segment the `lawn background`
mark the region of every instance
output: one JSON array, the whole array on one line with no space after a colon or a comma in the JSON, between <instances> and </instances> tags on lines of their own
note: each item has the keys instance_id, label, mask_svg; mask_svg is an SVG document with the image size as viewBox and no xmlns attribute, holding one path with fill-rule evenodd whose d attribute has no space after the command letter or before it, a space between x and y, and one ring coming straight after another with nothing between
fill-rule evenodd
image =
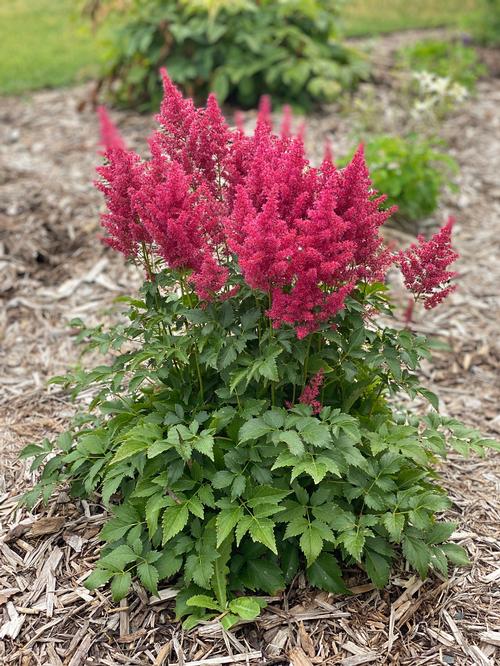
<instances>
[{"instance_id":1,"label":"lawn background","mask_svg":"<svg viewBox=\"0 0 500 666\"><path fill-rule=\"evenodd\" d=\"M95 75L105 55L104 41L93 35L88 22L83 19L79 13L80 3L75 0L0 0L0 94L16 94L39 88L63 86ZM459 27L466 24L467 18L475 12L481 0L346 0L343 10L343 29L348 36L361 36L402 29L447 26Z\"/></svg>"}]
</instances>

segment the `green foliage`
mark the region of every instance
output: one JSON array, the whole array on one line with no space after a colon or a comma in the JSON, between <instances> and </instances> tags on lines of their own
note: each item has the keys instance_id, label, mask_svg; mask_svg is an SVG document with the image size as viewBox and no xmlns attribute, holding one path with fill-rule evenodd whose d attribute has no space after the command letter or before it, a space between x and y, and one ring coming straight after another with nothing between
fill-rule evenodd
<instances>
[{"instance_id":1,"label":"green foliage","mask_svg":"<svg viewBox=\"0 0 500 666\"><path fill-rule=\"evenodd\" d=\"M469 22L474 37L479 43L488 46L496 46L500 45L500 0L479 0L479 11L472 16Z\"/></svg>"},{"instance_id":2,"label":"green foliage","mask_svg":"<svg viewBox=\"0 0 500 666\"><path fill-rule=\"evenodd\" d=\"M458 545L446 543L456 526L438 519L450 504L437 479L434 463L445 456L448 445L462 453L481 452L490 442L453 419L440 417L435 410L421 416L395 411L390 398L402 391L413 397L420 393L437 407L437 398L420 385L416 373L420 359L429 357L427 340L406 330L377 327L361 316L365 309L391 314L384 284L359 286L337 316L336 329L325 327L299 341L292 329L269 329L266 298L242 284L238 299L193 308L192 297L176 289L172 276L165 272L143 287L143 299L130 299L127 320L106 331L99 327L89 330L76 320L89 347L112 355L111 363L53 379L77 396L90 388L94 399L76 415L70 431L49 442L27 446L22 455L33 458L32 469L41 471L38 485L25 499L32 506L40 495L46 500L59 483L67 484L73 496L86 498L98 492L111 515L100 533L105 544L95 569L85 583L90 590L110 583L115 602L126 596L135 577L153 595L161 581L173 578L181 588L177 600L177 616L186 616L187 629L202 619L219 617L224 627L257 617L264 602L253 594L274 594L289 584L299 570L304 572L311 585L340 595L348 591L342 579L342 566L361 566L377 587L386 585L394 559L402 556L423 578L434 568L445 576L448 564L466 564L468 556ZM324 375L319 416L297 400L306 383L322 367Z\"/></svg>"},{"instance_id":3,"label":"green foliage","mask_svg":"<svg viewBox=\"0 0 500 666\"><path fill-rule=\"evenodd\" d=\"M413 3L406 0L385 0L378 2L371 0L350 0L345 2L341 14L346 33L350 36L373 36L374 34L413 29L453 27L458 28L464 20L473 14L477 6L482 0L419 0Z\"/></svg>"},{"instance_id":4,"label":"green foliage","mask_svg":"<svg viewBox=\"0 0 500 666\"><path fill-rule=\"evenodd\" d=\"M477 79L486 73L486 68L481 64L474 48L461 43L435 40L422 40L402 49L398 54L398 58L401 64L414 71L424 71L432 73L461 85L470 91L474 90Z\"/></svg>"},{"instance_id":5,"label":"green foliage","mask_svg":"<svg viewBox=\"0 0 500 666\"><path fill-rule=\"evenodd\" d=\"M209 91L215 92L220 102L229 101L244 107L254 107L263 93L270 93L276 101L287 101L304 108L313 103L335 100L343 90L352 88L360 78L367 75L367 63L358 53L342 44L337 35L337 0L253 0L196 2L152 0L134 0L124 6L111 0L102 0L101 4L111 9L106 20L112 26L114 35L105 76L114 99L119 104L141 108L156 107L160 98L159 67L166 66L170 76L191 97L204 98Z\"/></svg>"},{"instance_id":6,"label":"green foliage","mask_svg":"<svg viewBox=\"0 0 500 666\"><path fill-rule=\"evenodd\" d=\"M438 150L435 141L420 139L416 136L404 137L393 135L376 135L371 137L365 147L366 156L374 186L377 190L387 194L387 206L397 205L398 209L394 217L403 222L415 222L423 219L432 214L437 208L440 196L445 186L453 186L451 176L459 170L456 162L448 155Z\"/></svg>"},{"instance_id":7,"label":"green foliage","mask_svg":"<svg viewBox=\"0 0 500 666\"><path fill-rule=\"evenodd\" d=\"M93 42L91 32L78 17L78 7L74 0L4 0L0 4L0 94L18 94L28 90L68 85L76 80L95 76L98 72L102 53L98 45Z\"/></svg>"}]
</instances>

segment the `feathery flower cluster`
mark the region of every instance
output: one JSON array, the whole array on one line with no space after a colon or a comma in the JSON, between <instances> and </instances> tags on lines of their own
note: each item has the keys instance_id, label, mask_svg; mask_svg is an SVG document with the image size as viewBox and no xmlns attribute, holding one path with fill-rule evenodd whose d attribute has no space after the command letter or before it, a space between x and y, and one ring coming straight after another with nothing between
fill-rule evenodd
<instances>
[{"instance_id":1,"label":"feathery flower cluster","mask_svg":"<svg viewBox=\"0 0 500 666\"><path fill-rule=\"evenodd\" d=\"M112 149L126 149L125 143L120 133L110 118L106 109L104 106L98 106L98 114L100 127L101 143L105 151Z\"/></svg>"},{"instance_id":2,"label":"feathery flower cluster","mask_svg":"<svg viewBox=\"0 0 500 666\"><path fill-rule=\"evenodd\" d=\"M292 135L290 110L286 110L280 136L272 131L269 99L262 100L255 132L250 137L244 134L241 120L235 130L228 127L213 94L204 108L196 108L191 100L184 98L163 70L164 98L157 119L159 126L150 139L151 158L145 161L128 149L103 108L100 115L106 163L97 170L102 179L96 184L105 196L108 211L101 216L109 244L130 258L142 260L147 253L148 267L167 267L188 278L201 301L234 296L242 279L252 288L269 295L268 314L275 328L290 324L301 338L331 320L343 308L345 299L360 281L381 281L394 257L384 245L378 229L393 211L380 209L385 197L378 197L372 188L362 146L346 169L336 169L328 152L319 168L311 166L306 157L302 135Z\"/></svg>"},{"instance_id":3,"label":"feathery flower cluster","mask_svg":"<svg viewBox=\"0 0 500 666\"><path fill-rule=\"evenodd\" d=\"M299 402L302 404L308 405L312 407L312 413L316 415L320 413L322 409L322 406L318 398L321 387L324 381L324 373L322 369L312 377L308 384L304 388L299 398Z\"/></svg>"},{"instance_id":4,"label":"feathery flower cluster","mask_svg":"<svg viewBox=\"0 0 500 666\"><path fill-rule=\"evenodd\" d=\"M458 254L453 249L451 243L451 236L454 219L450 217L447 223L427 241L421 235L417 237L418 244L413 244L406 250L398 253L398 260L404 279L405 285L414 295L416 300L422 300L425 309L432 309L442 302L444 298L456 289L456 285L450 285L449 282L457 273L448 270L448 266L458 258Z\"/></svg>"}]
</instances>

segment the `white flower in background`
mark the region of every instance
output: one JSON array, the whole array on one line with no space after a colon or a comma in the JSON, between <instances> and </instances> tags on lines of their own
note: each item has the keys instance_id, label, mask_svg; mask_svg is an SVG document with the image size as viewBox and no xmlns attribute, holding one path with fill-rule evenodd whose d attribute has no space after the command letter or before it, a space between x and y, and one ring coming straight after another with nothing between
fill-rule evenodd
<instances>
[{"instance_id":1,"label":"white flower in background","mask_svg":"<svg viewBox=\"0 0 500 666\"><path fill-rule=\"evenodd\" d=\"M463 103L468 96L468 91L464 86L451 80L450 77L442 77L428 71L425 70L412 72L412 78L417 84L417 92L418 98L414 103L411 112L412 117L418 119L423 116L436 115L440 115L448 110L455 105Z\"/></svg>"}]
</instances>

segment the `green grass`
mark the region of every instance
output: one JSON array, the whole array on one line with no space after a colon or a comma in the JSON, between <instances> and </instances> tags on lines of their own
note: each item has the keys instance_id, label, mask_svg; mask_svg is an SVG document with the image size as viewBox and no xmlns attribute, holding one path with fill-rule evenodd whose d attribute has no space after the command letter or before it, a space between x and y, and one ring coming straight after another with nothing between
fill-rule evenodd
<instances>
[{"instance_id":1,"label":"green grass","mask_svg":"<svg viewBox=\"0 0 500 666\"><path fill-rule=\"evenodd\" d=\"M89 26L79 14L79 3L75 0L0 0L0 94L15 94L34 89L67 85L97 73L104 49L91 34ZM425 28L441 26L458 26L476 10L481 0L346 0L343 12L344 28L349 36L369 35L410 28Z\"/></svg>"},{"instance_id":2,"label":"green grass","mask_svg":"<svg viewBox=\"0 0 500 666\"><path fill-rule=\"evenodd\" d=\"M432 28L444 26L461 27L466 19L476 11L481 0L347 0L343 9L343 21L345 32L350 36L362 36L407 29L426 28Z\"/></svg>"},{"instance_id":3,"label":"green grass","mask_svg":"<svg viewBox=\"0 0 500 666\"><path fill-rule=\"evenodd\" d=\"M100 50L84 21L78 16L78 3L73 0L0 0L0 93L13 94L44 87L52 87L68 85L81 77L93 75L97 70L100 57Z\"/></svg>"}]
</instances>

